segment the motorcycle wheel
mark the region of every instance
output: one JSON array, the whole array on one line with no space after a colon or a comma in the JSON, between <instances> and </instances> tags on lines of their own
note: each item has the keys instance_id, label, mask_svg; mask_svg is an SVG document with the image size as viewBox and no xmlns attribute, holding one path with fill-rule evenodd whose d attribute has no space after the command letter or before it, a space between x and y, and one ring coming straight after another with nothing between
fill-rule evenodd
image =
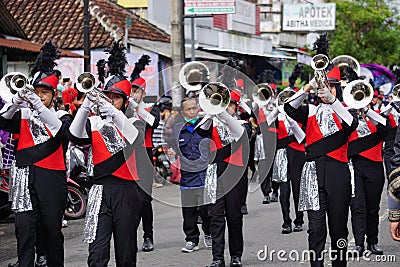
<instances>
[{"instance_id":1,"label":"motorcycle wheel","mask_svg":"<svg viewBox=\"0 0 400 267\"><path fill-rule=\"evenodd\" d=\"M78 219L84 216L86 212L86 199L85 197L80 190L74 187L70 186L68 186L67 202L65 212L65 218L68 219Z\"/></svg>"}]
</instances>

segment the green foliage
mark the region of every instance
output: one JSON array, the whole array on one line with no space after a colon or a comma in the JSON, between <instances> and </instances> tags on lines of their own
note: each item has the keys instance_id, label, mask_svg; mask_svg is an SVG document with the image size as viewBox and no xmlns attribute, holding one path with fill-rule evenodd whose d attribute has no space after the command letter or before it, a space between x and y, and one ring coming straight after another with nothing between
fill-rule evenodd
<instances>
[{"instance_id":1,"label":"green foliage","mask_svg":"<svg viewBox=\"0 0 400 267\"><path fill-rule=\"evenodd\" d=\"M327 34L330 41L330 54L332 58L339 55L349 55L354 57L361 63L374 63L387 66L390 65L399 65L400 42L397 41L400 34L400 23L397 17L398 13L395 6L392 7L388 5L388 1L382 0L329 0L325 2L336 3L336 30Z\"/></svg>"}]
</instances>

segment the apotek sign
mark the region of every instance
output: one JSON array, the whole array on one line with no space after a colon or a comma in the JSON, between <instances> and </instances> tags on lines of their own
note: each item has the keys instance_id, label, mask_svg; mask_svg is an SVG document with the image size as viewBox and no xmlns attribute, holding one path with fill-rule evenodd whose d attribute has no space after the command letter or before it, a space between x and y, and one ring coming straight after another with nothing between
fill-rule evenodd
<instances>
[{"instance_id":1,"label":"apotek sign","mask_svg":"<svg viewBox=\"0 0 400 267\"><path fill-rule=\"evenodd\" d=\"M184 3L184 11L185 15L201 15L220 14L236 13L235 4L235 0L185 0Z\"/></svg>"},{"instance_id":2,"label":"apotek sign","mask_svg":"<svg viewBox=\"0 0 400 267\"><path fill-rule=\"evenodd\" d=\"M292 4L287 4L283 5L282 16L282 31L300 31L304 32L313 31L326 31L335 29L336 9L336 3L328 3L326 4Z\"/></svg>"}]
</instances>

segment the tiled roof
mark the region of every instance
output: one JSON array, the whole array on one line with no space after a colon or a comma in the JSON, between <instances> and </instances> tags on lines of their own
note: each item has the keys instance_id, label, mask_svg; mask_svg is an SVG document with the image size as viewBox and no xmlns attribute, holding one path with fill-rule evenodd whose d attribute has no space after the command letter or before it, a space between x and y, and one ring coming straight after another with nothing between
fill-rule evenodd
<instances>
[{"instance_id":1,"label":"tiled roof","mask_svg":"<svg viewBox=\"0 0 400 267\"><path fill-rule=\"evenodd\" d=\"M29 39L35 42L42 44L51 38L60 49L83 49L83 1L79 0L34 0L30 1L22 0L1 0L5 5L11 14L25 32ZM128 30L129 38L153 40L158 41L169 42L169 35L155 26L144 20L140 20L137 16L133 14L121 7L107 0L93 0L89 2L89 10L91 15L90 22L90 30L91 48L101 48L110 47L113 41L121 38L124 34L125 21L128 16L132 21L132 25Z\"/></svg>"},{"instance_id":2,"label":"tiled roof","mask_svg":"<svg viewBox=\"0 0 400 267\"><path fill-rule=\"evenodd\" d=\"M25 33L21 28L17 22L15 20L10 14L2 2L0 0L0 34L4 34L15 37L26 39L27 37Z\"/></svg>"}]
</instances>

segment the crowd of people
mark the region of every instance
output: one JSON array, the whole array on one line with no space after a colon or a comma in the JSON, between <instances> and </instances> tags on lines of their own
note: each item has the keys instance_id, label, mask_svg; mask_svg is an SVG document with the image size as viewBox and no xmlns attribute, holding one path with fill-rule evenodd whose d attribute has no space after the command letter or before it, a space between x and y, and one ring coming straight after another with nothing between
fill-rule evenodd
<instances>
[{"instance_id":1,"label":"crowd of people","mask_svg":"<svg viewBox=\"0 0 400 267\"><path fill-rule=\"evenodd\" d=\"M83 240L89 244L88 266L107 266L110 259L111 236L114 240L116 266L136 266L137 242L137 230L142 220L143 234L142 252L154 251L152 188L159 183L153 176L153 148L167 143L169 156L173 155L177 162L171 165L179 172L179 180L170 177L171 182L179 183L181 193L182 225L185 241L181 251L186 254L199 250L200 237L199 218L204 236L204 246L211 249L211 267L225 266L225 231L227 227L230 266L241 266L244 246L243 217L247 212L246 201L249 177L258 176L263 195L262 204L279 201L282 213L282 234L303 231L305 211L308 218L308 248L316 254L310 260L312 266L324 266L322 256L329 228L333 257L332 266L346 266L347 254L358 258L366 249L375 254L384 254L378 245L379 211L385 177L389 178L389 217L393 239L400 241L399 160L397 122L400 106L378 93L364 107L357 106L359 99L343 104L343 80L347 83L361 79L351 74L341 78L341 70L331 62L325 70L326 82L323 86L317 76L302 87L295 90L294 77L286 89L278 91L271 75L259 80L269 94L246 103L244 81L228 75L220 82L203 83L202 90L230 100L218 110L207 110L197 94L191 92L180 102L180 109L173 107L171 98L165 95L153 105L145 104L146 82L140 75L151 60L146 54L140 58L129 78L125 76L126 59L123 45L119 42L114 43L107 62L108 76L98 76L100 83L85 94L78 90L87 83L74 83L55 70L56 48L50 41L44 45L32 71L30 81L0 109L0 127L4 144L3 168L9 168L11 178L10 195L15 216L15 232L17 240L18 262L8 266L64 266L64 239L61 229L67 193L65 155L69 142L91 148L91 160L93 175L84 225ZM330 55L326 35L321 35L314 45L318 54ZM347 221L350 216L356 247L349 249L338 242L348 239ZM291 193L295 209L294 220L290 216Z\"/></svg>"}]
</instances>

